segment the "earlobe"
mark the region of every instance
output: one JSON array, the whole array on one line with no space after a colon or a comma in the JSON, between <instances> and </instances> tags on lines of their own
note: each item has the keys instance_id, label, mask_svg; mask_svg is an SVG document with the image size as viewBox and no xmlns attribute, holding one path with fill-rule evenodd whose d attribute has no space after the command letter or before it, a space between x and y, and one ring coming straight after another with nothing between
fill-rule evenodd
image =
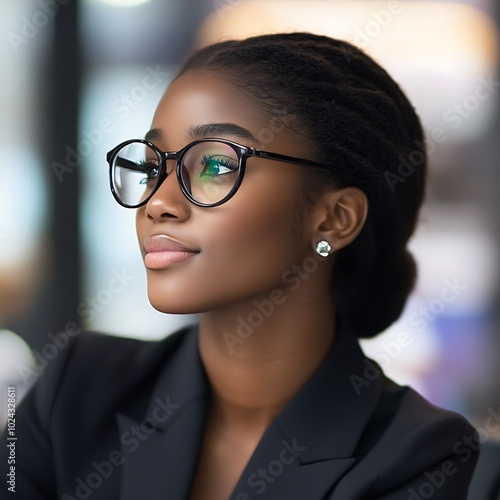
<instances>
[{"instance_id":1,"label":"earlobe","mask_svg":"<svg viewBox=\"0 0 500 500\"><path fill-rule=\"evenodd\" d=\"M368 200L366 195L361 189L354 187L348 187L324 193L320 202L320 218L317 226L315 247L318 241L326 240L336 251L348 245L356 238L363 228L368 212Z\"/></svg>"}]
</instances>

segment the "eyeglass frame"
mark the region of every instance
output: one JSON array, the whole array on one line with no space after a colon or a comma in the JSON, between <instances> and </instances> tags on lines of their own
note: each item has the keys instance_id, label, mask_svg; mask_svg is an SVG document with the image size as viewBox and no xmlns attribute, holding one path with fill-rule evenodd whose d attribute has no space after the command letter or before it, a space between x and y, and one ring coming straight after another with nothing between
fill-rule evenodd
<instances>
[{"instance_id":1,"label":"eyeglass frame","mask_svg":"<svg viewBox=\"0 0 500 500\"><path fill-rule=\"evenodd\" d=\"M205 208L217 207L225 203L235 195L241 185L245 174L247 158L254 157L267 159L300 165L331 170L332 166L319 162L272 152L242 145L230 140L219 138L200 138L188 144L179 150L163 152L151 142L144 139L131 139L121 143L107 153L106 158L110 168L110 188L115 199L122 207L134 209L146 205L155 194L167 177L167 160L176 160L176 175L178 183L184 196L194 205ZM192 147L205 142L218 142L230 146L236 153L238 157L238 170L236 182L228 194L218 202L212 203L205 203L197 201L185 187L181 172L182 166L182 160L185 155ZM130 205L122 202L115 190L113 183L113 163L118 152L132 143L138 143L146 145L154 151L160 159L160 163L158 167L158 174L155 186L147 197L137 205Z\"/></svg>"}]
</instances>

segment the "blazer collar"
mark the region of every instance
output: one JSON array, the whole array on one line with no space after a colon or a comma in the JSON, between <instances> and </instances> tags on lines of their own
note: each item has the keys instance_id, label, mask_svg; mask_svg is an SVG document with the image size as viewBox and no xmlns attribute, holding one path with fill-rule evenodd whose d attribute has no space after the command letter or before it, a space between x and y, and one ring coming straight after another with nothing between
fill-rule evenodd
<instances>
[{"instance_id":1,"label":"blazer collar","mask_svg":"<svg viewBox=\"0 0 500 500\"><path fill-rule=\"evenodd\" d=\"M184 338L160 371L148 402L146 411L136 407L129 410L127 414L117 413L121 451L124 458L121 481L121 500L136 500L141 497L150 500L184 500L188 498L197 463L203 435L208 389L207 381L198 350L198 329L194 327L183 333Z\"/></svg>"},{"instance_id":2,"label":"blazer collar","mask_svg":"<svg viewBox=\"0 0 500 500\"><path fill-rule=\"evenodd\" d=\"M236 500L257 497L261 499L292 498L301 490L312 500L323 498L355 461L353 454L362 433L374 410L381 393L383 376L372 376L361 392L356 390L352 377L362 377L367 368L366 360L354 336L338 327L335 341L319 368L276 418L266 431L241 476L230 498ZM188 498L195 472L202 440L208 399L208 384L198 350L198 328L194 327L187 331L178 348L160 372L150 398L146 412L117 414L120 435L121 451L125 460L122 469L122 500L132 500L138 498L184 500Z\"/></svg>"},{"instance_id":3,"label":"blazer collar","mask_svg":"<svg viewBox=\"0 0 500 500\"><path fill-rule=\"evenodd\" d=\"M316 372L287 405L267 430L244 471L230 500L240 500L247 497L238 494L243 491L251 498L269 499L284 498L307 498L313 500L322 499L355 462L353 455L362 433L374 411L382 389L383 379L380 372L363 386L363 391L357 391L353 382L366 373L366 359L354 336L339 326L336 338L329 352ZM284 463L294 451L298 455L291 464ZM266 469L268 478L260 472ZM289 448L293 451L288 453L282 451Z\"/></svg>"}]
</instances>

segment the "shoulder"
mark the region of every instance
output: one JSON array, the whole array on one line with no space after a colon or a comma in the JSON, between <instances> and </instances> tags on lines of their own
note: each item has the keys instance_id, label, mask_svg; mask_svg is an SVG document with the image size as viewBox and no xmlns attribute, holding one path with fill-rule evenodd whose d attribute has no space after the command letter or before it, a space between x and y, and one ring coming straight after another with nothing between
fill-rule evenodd
<instances>
[{"instance_id":1,"label":"shoulder","mask_svg":"<svg viewBox=\"0 0 500 500\"><path fill-rule=\"evenodd\" d=\"M73 399L78 399L79 403L92 401L97 404L104 400L111 404L113 400L119 400L123 395L155 378L159 370L175 352L186 336L194 333L192 327L185 327L167 336L160 341L144 341L135 339L118 337L95 332L83 332L62 349L57 358L50 361L43 374L33 388L37 412L41 417L41 422L50 417L57 400L63 400L66 405Z\"/></svg>"},{"instance_id":2,"label":"shoulder","mask_svg":"<svg viewBox=\"0 0 500 500\"><path fill-rule=\"evenodd\" d=\"M435 406L409 387L402 387L385 378L384 388L372 419L366 428L358 449L358 473L371 476L373 486L370 491L372 495L385 495L380 498L393 498L389 493L394 492L395 498L404 493L407 498L425 498L431 491L435 498L466 498L466 492L476 464L480 446L475 434L475 429L465 418L458 414Z\"/></svg>"},{"instance_id":3,"label":"shoulder","mask_svg":"<svg viewBox=\"0 0 500 500\"><path fill-rule=\"evenodd\" d=\"M22 498L49 499L58 496L56 488L74 490L73 478L86 471L85 464L109 456L109 450L119 449L116 422L118 412L132 408L141 411L154 387L154 383L161 370L176 359L176 355L186 344L190 350L196 341L197 328L188 327L168 336L162 341L150 342L121 338L94 333L82 333L70 340L59 338L57 355L46 361L45 371L22 400L16 414L16 435L18 444L16 450L16 474L19 493ZM117 488L118 475L106 482L107 492ZM109 498L103 483L102 498ZM0 460L5 455L5 451L0 450ZM0 477L0 487L4 483Z\"/></svg>"},{"instance_id":4,"label":"shoulder","mask_svg":"<svg viewBox=\"0 0 500 500\"><path fill-rule=\"evenodd\" d=\"M383 393L378 411L383 414L387 409L392 407L393 413L389 420L384 436L394 449L396 462L398 452L403 454L407 450L420 448L422 457L436 455L451 454L471 456L471 453L463 453L462 445L466 445L475 431L472 425L462 416L454 412L433 405L414 390L408 387L402 387L387 379L386 387ZM416 456L413 461L418 463L420 459Z\"/></svg>"}]
</instances>

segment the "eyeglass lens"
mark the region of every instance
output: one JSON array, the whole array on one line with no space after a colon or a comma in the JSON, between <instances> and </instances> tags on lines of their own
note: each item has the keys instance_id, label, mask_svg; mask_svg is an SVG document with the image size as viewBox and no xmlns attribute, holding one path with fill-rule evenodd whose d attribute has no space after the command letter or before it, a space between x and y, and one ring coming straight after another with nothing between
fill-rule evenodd
<instances>
[{"instance_id":1,"label":"eyeglass lens","mask_svg":"<svg viewBox=\"0 0 500 500\"><path fill-rule=\"evenodd\" d=\"M205 204L214 204L225 198L231 191L237 182L239 161L237 151L230 145L215 141L198 142L187 149L178 159L181 163L180 180L195 201ZM153 192L157 185L160 168L161 156L153 149L142 142L133 142L120 149L114 156L112 167L112 177L113 187L117 196L125 205L132 206L138 205L142 202Z\"/></svg>"}]
</instances>

